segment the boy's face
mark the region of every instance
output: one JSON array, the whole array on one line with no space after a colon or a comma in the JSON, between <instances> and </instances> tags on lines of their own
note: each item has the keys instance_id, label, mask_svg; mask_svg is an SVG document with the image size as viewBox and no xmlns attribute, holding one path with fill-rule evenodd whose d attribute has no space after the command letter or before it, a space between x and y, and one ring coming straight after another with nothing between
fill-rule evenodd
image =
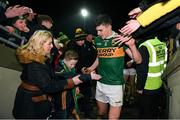
<instances>
[{"instance_id":1,"label":"boy's face","mask_svg":"<svg viewBox=\"0 0 180 120\"><path fill-rule=\"evenodd\" d=\"M79 46L83 46L85 42L85 40L79 40L75 42L77 43L76 44Z\"/></svg>"},{"instance_id":2,"label":"boy's face","mask_svg":"<svg viewBox=\"0 0 180 120\"><path fill-rule=\"evenodd\" d=\"M25 19L19 19L12 25L17 28L21 31L23 31L26 26L27 28L26 21Z\"/></svg>"},{"instance_id":3,"label":"boy's face","mask_svg":"<svg viewBox=\"0 0 180 120\"><path fill-rule=\"evenodd\" d=\"M68 60L64 59L64 62L66 65L70 70L75 67L76 64L78 60Z\"/></svg>"},{"instance_id":4,"label":"boy's face","mask_svg":"<svg viewBox=\"0 0 180 120\"><path fill-rule=\"evenodd\" d=\"M42 26L43 24L46 28L51 29L53 25L50 21L44 20L46 21L42 21Z\"/></svg>"}]
</instances>

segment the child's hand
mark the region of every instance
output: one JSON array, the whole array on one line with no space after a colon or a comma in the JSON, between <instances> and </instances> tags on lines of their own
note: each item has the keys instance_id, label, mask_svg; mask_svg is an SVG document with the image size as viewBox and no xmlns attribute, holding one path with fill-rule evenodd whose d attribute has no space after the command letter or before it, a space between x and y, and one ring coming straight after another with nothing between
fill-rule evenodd
<instances>
[{"instance_id":1,"label":"child's hand","mask_svg":"<svg viewBox=\"0 0 180 120\"><path fill-rule=\"evenodd\" d=\"M16 30L11 26L6 26L7 29L9 33L12 33Z\"/></svg>"}]
</instances>

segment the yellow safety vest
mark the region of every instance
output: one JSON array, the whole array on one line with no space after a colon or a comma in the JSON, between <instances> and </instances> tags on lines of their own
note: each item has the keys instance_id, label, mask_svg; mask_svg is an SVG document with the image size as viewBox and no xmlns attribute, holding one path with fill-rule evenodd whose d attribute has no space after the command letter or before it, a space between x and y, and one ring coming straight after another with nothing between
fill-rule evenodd
<instances>
[{"instance_id":1,"label":"yellow safety vest","mask_svg":"<svg viewBox=\"0 0 180 120\"><path fill-rule=\"evenodd\" d=\"M140 45L141 46L139 47L144 46L147 48L149 55L149 56L148 73L147 78L144 89L149 90L155 90L161 87L162 83L161 76L163 72L164 68L165 70L167 59L167 49L166 44L162 42L156 38L155 39L151 39L144 42Z\"/></svg>"}]
</instances>

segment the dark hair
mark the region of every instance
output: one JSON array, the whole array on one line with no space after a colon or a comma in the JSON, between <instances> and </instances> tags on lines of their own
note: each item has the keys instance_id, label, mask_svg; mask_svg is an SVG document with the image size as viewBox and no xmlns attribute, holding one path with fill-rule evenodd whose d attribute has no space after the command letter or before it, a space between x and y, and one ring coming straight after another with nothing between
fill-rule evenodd
<instances>
[{"instance_id":1,"label":"dark hair","mask_svg":"<svg viewBox=\"0 0 180 120\"><path fill-rule=\"evenodd\" d=\"M112 21L110 17L108 15L104 14L101 14L96 17L96 21L95 22L96 26L105 25L112 25Z\"/></svg>"},{"instance_id":2,"label":"dark hair","mask_svg":"<svg viewBox=\"0 0 180 120\"><path fill-rule=\"evenodd\" d=\"M47 15L38 15L37 18L38 24L41 24L43 20L44 21L48 21L52 23L53 23L53 21L51 17Z\"/></svg>"}]
</instances>

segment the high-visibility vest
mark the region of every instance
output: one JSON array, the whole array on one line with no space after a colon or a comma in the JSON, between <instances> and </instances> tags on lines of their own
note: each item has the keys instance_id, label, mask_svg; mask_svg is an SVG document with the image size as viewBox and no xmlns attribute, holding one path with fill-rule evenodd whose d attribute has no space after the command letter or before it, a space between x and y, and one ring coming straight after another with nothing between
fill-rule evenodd
<instances>
[{"instance_id":1,"label":"high-visibility vest","mask_svg":"<svg viewBox=\"0 0 180 120\"><path fill-rule=\"evenodd\" d=\"M155 90L161 87L162 83L161 76L163 72L164 68L165 70L167 59L167 49L166 44L162 42L156 38L153 39L151 39L144 42L140 45L141 46L139 47L144 46L147 48L149 55L149 56L148 73L147 78L144 89L149 90Z\"/></svg>"}]
</instances>

